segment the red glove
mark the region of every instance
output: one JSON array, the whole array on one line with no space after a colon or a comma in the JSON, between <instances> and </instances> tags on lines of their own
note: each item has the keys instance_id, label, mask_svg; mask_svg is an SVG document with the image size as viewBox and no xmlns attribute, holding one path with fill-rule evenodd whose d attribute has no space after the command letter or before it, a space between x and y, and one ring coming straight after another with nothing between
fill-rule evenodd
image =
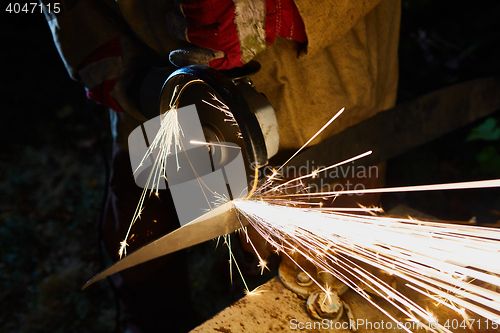
<instances>
[{"instance_id":1,"label":"red glove","mask_svg":"<svg viewBox=\"0 0 500 333\"><path fill-rule=\"evenodd\" d=\"M186 40L191 43L205 49L178 50L171 53L170 57L173 64L182 66L193 63L208 65L217 69L228 69L241 66L249 61L258 53L266 49L267 45L272 44L276 36L293 39L301 43L307 42L303 21L293 0L183 0L180 9L184 17L177 13L169 13L168 18L169 31L174 37Z\"/></svg>"},{"instance_id":2,"label":"red glove","mask_svg":"<svg viewBox=\"0 0 500 333\"><path fill-rule=\"evenodd\" d=\"M117 112L123 112L123 109L112 95L113 90L122 72L122 62L121 57L122 53L120 36L109 41L105 44L98 48L84 60L78 72L86 88L86 92L87 97L99 104L105 105Z\"/></svg>"}]
</instances>

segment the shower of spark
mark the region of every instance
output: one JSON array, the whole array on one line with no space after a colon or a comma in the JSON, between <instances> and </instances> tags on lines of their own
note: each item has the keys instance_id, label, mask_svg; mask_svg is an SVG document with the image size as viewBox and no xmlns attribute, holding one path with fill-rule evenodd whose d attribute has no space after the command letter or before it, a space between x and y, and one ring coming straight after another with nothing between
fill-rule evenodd
<instances>
[{"instance_id":1,"label":"shower of spark","mask_svg":"<svg viewBox=\"0 0 500 333\"><path fill-rule=\"evenodd\" d=\"M323 202L313 202L348 194L443 190L500 187L500 180L373 189L320 192L310 193L302 181L308 178L313 178L322 172L368 155L370 151L328 167L315 170L309 174L287 181L280 180L278 168L250 198L233 201L234 206L269 244L295 262L289 253L298 253L322 270L328 272L355 291L395 322L398 322L388 311L377 304L365 290L370 291L384 298L411 321L419 323L428 330L451 332L436 321L433 313L417 304L372 273L367 267L371 267L406 280L405 286L455 311L466 319L468 310L496 323L500 320L500 281L500 230L482 227L377 216L382 210L376 207L347 208L323 207ZM329 288L314 282L325 291Z\"/></svg>"},{"instance_id":2,"label":"shower of spark","mask_svg":"<svg viewBox=\"0 0 500 333\"><path fill-rule=\"evenodd\" d=\"M459 313L468 310L493 321L500 317L500 294L485 287L484 284L500 287L500 230L489 228L366 215L320 210L313 208L295 207L293 202L288 205L282 200L270 198L235 200L234 205L259 233L267 241L281 253L297 252L322 270L329 272L393 319L385 309L380 308L360 286L365 286L387 300L410 319L424 324L429 323L432 313L422 308L366 269L366 264L406 280L407 286L427 296L435 299Z\"/></svg>"},{"instance_id":3,"label":"shower of spark","mask_svg":"<svg viewBox=\"0 0 500 333\"><path fill-rule=\"evenodd\" d=\"M348 194L354 194L464 189L500 187L500 180L496 180L374 189L321 192L310 193L303 183L304 179L313 178L322 172L371 154L369 151L342 162L287 181L280 179L279 170L295 156L298 152L264 181L263 185L248 198L233 201L234 206L269 244L295 262L289 253L299 253L321 270L326 271L351 288L395 322L398 322L388 311L377 304L365 290L372 292L384 298L410 320L433 332L441 331L452 332L437 322L433 313L417 304L375 275L367 268L372 267L403 279L407 287L455 311L464 318L468 318L467 310L496 323L500 321L500 267L500 230L482 227L378 216L383 211L376 207L323 207L323 202L313 202ZM327 127L323 126L299 151ZM325 291L330 287L315 283ZM343 109L327 123L333 122Z\"/></svg>"},{"instance_id":4,"label":"shower of spark","mask_svg":"<svg viewBox=\"0 0 500 333\"><path fill-rule=\"evenodd\" d=\"M176 157L178 152L182 150L181 138L184 134L178 120L178 112L176 108L172 108L161 116L160 128L153 141L149 146L147 151L134 173L142 167L145 160L153 156L154 160L152 168L149 174L138 204L133 216L124 240L120 243L119 256L121 259L126 253L127 241L133 225L141 217L141 213L143 209L144 201L149 191L149 196L154 192L157 197L159 193L160 181L167 179L166 174L166 170L167 156L174 152ZM177 159L177 170L180 167Z\"/></svg>"},{"instance_id":5,"label":"shower of spark","mask_svg":"<svg viewBox=\"0 0 500 333\"><path fill-rule=\"evenodd\" d=\"M238 126L236 119L235 119L233 114L227 105L220 100L215 94L211 93L209 93L209 94L214 102L215 103L211 103L205 100L202 100L204 103L220 111L224 114L225 118L224 119L225 122L229 122L232 126ZM241 139L243 138L241 132L237 132L237 138Z\"/></svg>"},{"instance_id":6,"label":"shower of spark","mask_svg":"<svg viewBox=\"0 0 500 333\"><path fill-rule=\"evenodd\" d=\"M153 194L159 195L160 182L167 179L166 170L167 158L172 152L176 156L177 169L181 168L177 157L183 146L182 141L184 134L178 119L178 113L177 109L180 97L184 89L192 83L204 82L200 80L194 80L182 87L176 86L169 104L169 110L161 116L160 127L153 141L150 145L139 165L133 173L137 172L143 165L144 161L150 158L154 158L153 164L137 206L124 239L120 243L120 247L118 252L120 259L127 254L127 249L129 237L132 227L141 217L146 197L149 191L149 196ZM209 93L214 103L203 100L203 102L217 109L223 113L225 117L225 121L237 126L236 120L229 109L215 94ZM219 198L219 194L211 192L216 199L215 206L222 202L227 201L227 198ZM191 140L192 143L211 145L216 145L218 144L201 142L195 140ZM218 145L221 146L234 147L226 145ZM241 137L241 133L238 133L238 137ZM201 186L205 185L200 183Z\"/></svg>"},{"instance_id":7,"label":"shower of spark","mask_svg":"<svg viewBox=\"0 0 500 333\"><path fill-rule=\"evenodd\" d=\"M231 123L232 126L238 126L233 114L225 103L224 103L214 94L213 93L209 93L212 99L216 104L208 102L209 101L203 100L202 100L204 103L222 112L225 116L224 121L227 122Z\"/></svg>"},{"instance_id":8,"label":"shower of spark","mask_svg":"<svg viewBox=\"0 0 500 333\"><path fill-rule=\"evenodd\" d=\"M406 286L436 302L453 310L465 317L471 312L498 323L500 315L500 294L487 286L494 286L500 291L500 230L489 228L379 216L381 209L376 207L340 208L326 207L314 200L331 198L348 194L500 187L500 180L378 189L308 193L302 181L308 178L313 178L322 172L368 155L370 151L326 168L315 170L308 175L284 182L278 178L280 169L302 150L344 111L343 108L284 164L263 182L262 186L247 198L234 200L234 206L275 250L290 257L290 253L297 252L322 270L329 272L364 298L392 320L397 321L386 309L378 305L366 291L373 292L386 299L389 303L412 321L417 322L430 331L452 332L440 324L428 326L433 322L434 314L414 302L372 273L369 266L405 280ZM178 124L176 110L171 108L163 120L161 128L145 158L151 155L154 149L160 148L148 181L156 185L165 174L166 155L180 151L182 130ZM212 98L218 105L203 101L225 113L227 121L237 125L229 109L213 95ZM142 195L131 225L140 217L146 192L146 188ZM267 263L259 255L246 232L246 228L242 228L259 259L259 267L264 270ZM224 240L230 250L230 270L233 262L239 270L230 247L230 238L225 235ZM125 240L121 242L120 255L126 254L128 232ZM330 287L316 284L325 291ZM294 190L294 194L288 194L285 190ZM248 294L258 294L246 288ZM205 142L193 142L200 144L212 144Z\"/></svg>"}]
</instances>

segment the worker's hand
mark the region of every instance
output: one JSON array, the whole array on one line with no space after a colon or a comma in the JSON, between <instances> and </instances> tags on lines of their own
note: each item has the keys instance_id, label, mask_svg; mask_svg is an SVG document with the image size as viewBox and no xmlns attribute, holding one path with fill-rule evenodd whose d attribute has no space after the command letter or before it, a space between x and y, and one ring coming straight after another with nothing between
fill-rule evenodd
<instances>
[{"instance_id":1,"label":"worker's hand","mask_svg":"<svg viewBox=\"0 0 500 333\"><path fill-rule=\"evenodd\" d=\"M98 48L85 59L78 70L79 75L86 88L87 97L95 102L106 106L117 112L124 112L123 108L118 101L114 93L116 89L116 85L119 77L122 73L121 59L122 53L120 38L114 38Z\"/></svg>"},{"instance_id":2,"label":"worker's hand","mask_svg":"<svg viewBox=\"0 0 500 333\"><path fill-rule=\"evenodd\" d=\"M167 62L166 67L162 62L160 67L152 67L157 64L149 54L137 48L122 36L114 38L100 46L84 59L78 70L79 77L86 87L87 97L97 103L105 106L117 112L126 112L136 118L143 120L143 115L149 119L158 116L158 109L157 100L165 81L176 68Z\"/></svg>"},{"instance_id":3,"label":"worker's hand","mask_svg":"<svg viewBox=\"0 0 500 333\"><path fill-rule=\"evenodd\" d=\"M167 18L168 28L171 35L177 38L185 40L197 46L187 50L175 50L170 55L170 59L173 64L179 67L194 64L207 65L217 69L228 69L241 66L248 62L258 53L265 50L267 46L273 43L276 36L292 39L304 44L307 39L305 32L304 24L295 4L292 0L183 0L180 4L179 12L170 12Z\"/></svg>"}]
</instances>

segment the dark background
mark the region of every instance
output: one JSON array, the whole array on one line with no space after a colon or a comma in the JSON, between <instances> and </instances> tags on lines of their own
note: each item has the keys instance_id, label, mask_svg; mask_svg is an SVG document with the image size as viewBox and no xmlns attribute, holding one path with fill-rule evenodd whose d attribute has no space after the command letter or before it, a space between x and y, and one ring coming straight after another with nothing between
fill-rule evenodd
<instances>
[{"instance_id":1,"label":"dark background","mask_svg":"<svg viewBox=\"0 0 500 333\"><path fill-rule=\"evenodd\" d=\"M99 141L109 150L107 113L89 108L81 85L70 80L53 44L48 26L41 14L10 14L3 12L7 3L3 1L1 18L0 85L1 103L0 138L2 143L0 152L0 332L108 332L113 330L115 312L113 298L105 282L82 293L80 289L83 283L101 269L97 251L97 240L94 229L101 207L105 176ZM442 87L472 79L500 74L498 45L500 40L500 3L493 1L460 2L446 1L403 1L400 50L400 76L399 101L407 100ZM471 141L465 140L485 119L391 160L388 164L387 186L396 186L500 178L499 139L494 135L500 127L494 122L500 118L500 113L496 112L485 126L476 131L481 139ZM402 203L444 220L469 220L475 216L480 224L497 225L500 218L500 190L481 190L394 194L386 195L382 202L386 210ZM217 287L207 281L194 278L190 281L199 295L208 294L210 299L201 301L202 316L209 316L239 296L242 288L239 282L232 287L226 285L229 273L223 264L216 272L224 287ZM228 255L221 248L216 255Z\"/></svg>"}]
</instances>

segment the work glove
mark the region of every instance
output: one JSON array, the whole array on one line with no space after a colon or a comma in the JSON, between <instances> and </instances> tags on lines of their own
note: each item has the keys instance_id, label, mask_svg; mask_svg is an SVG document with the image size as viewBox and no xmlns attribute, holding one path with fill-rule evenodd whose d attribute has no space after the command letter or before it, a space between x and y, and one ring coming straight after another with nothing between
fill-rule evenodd
<instances>
[{"instance_id":1,"label":"work glove","mask_svg":"<svg viewBox=\"0 0 500 333\"><path fill-rule=\"evenodd\" d=\"M115 90L119 78L122 74L123 70L122 61L122 50L120 38L118 37L109 41L95 50L86 58L78 69L78 73L86 88L86 94L88 98L99 104L107 106L117 112L124 112L123 108L117 100Z\"/></svg>"},{"instance_id":2,"label":"work glove","mask_svg":"<svg viewBox=\"0 0 500 333\"><path fill-rule=\"evenodd\" d=\"M172 36L189 42L196 46L189 49L177 50L170 53L170 62L179 67L195 64L207 65L217 69L229 69L242 66L273 43L276 36L294 40L304 44L307 40L304 24L293 0L183 0L179 5L178 11L167 13L167 25L169 32Z\"/></svg>"},{"instance_id":3,"label":"work glove","mask_svg":"<svg viewBox=\"0 0 500 333\"><path fill-rule=\"evenodd\" d=\"M86 88L86 94L88 98L99 104L104 105L116 112L126 112L136 117L141 114L149 119L159 115L158 104L158 97L165 81L176 68L167 62L168 66L164 66L165 62L158 63L157 58L151 58L150 54L137 52L130 43L123 42L121 36L110 40L96 49L88 56L84 60L78 70L78 74Z\"/></svg>"}]
</instances>

